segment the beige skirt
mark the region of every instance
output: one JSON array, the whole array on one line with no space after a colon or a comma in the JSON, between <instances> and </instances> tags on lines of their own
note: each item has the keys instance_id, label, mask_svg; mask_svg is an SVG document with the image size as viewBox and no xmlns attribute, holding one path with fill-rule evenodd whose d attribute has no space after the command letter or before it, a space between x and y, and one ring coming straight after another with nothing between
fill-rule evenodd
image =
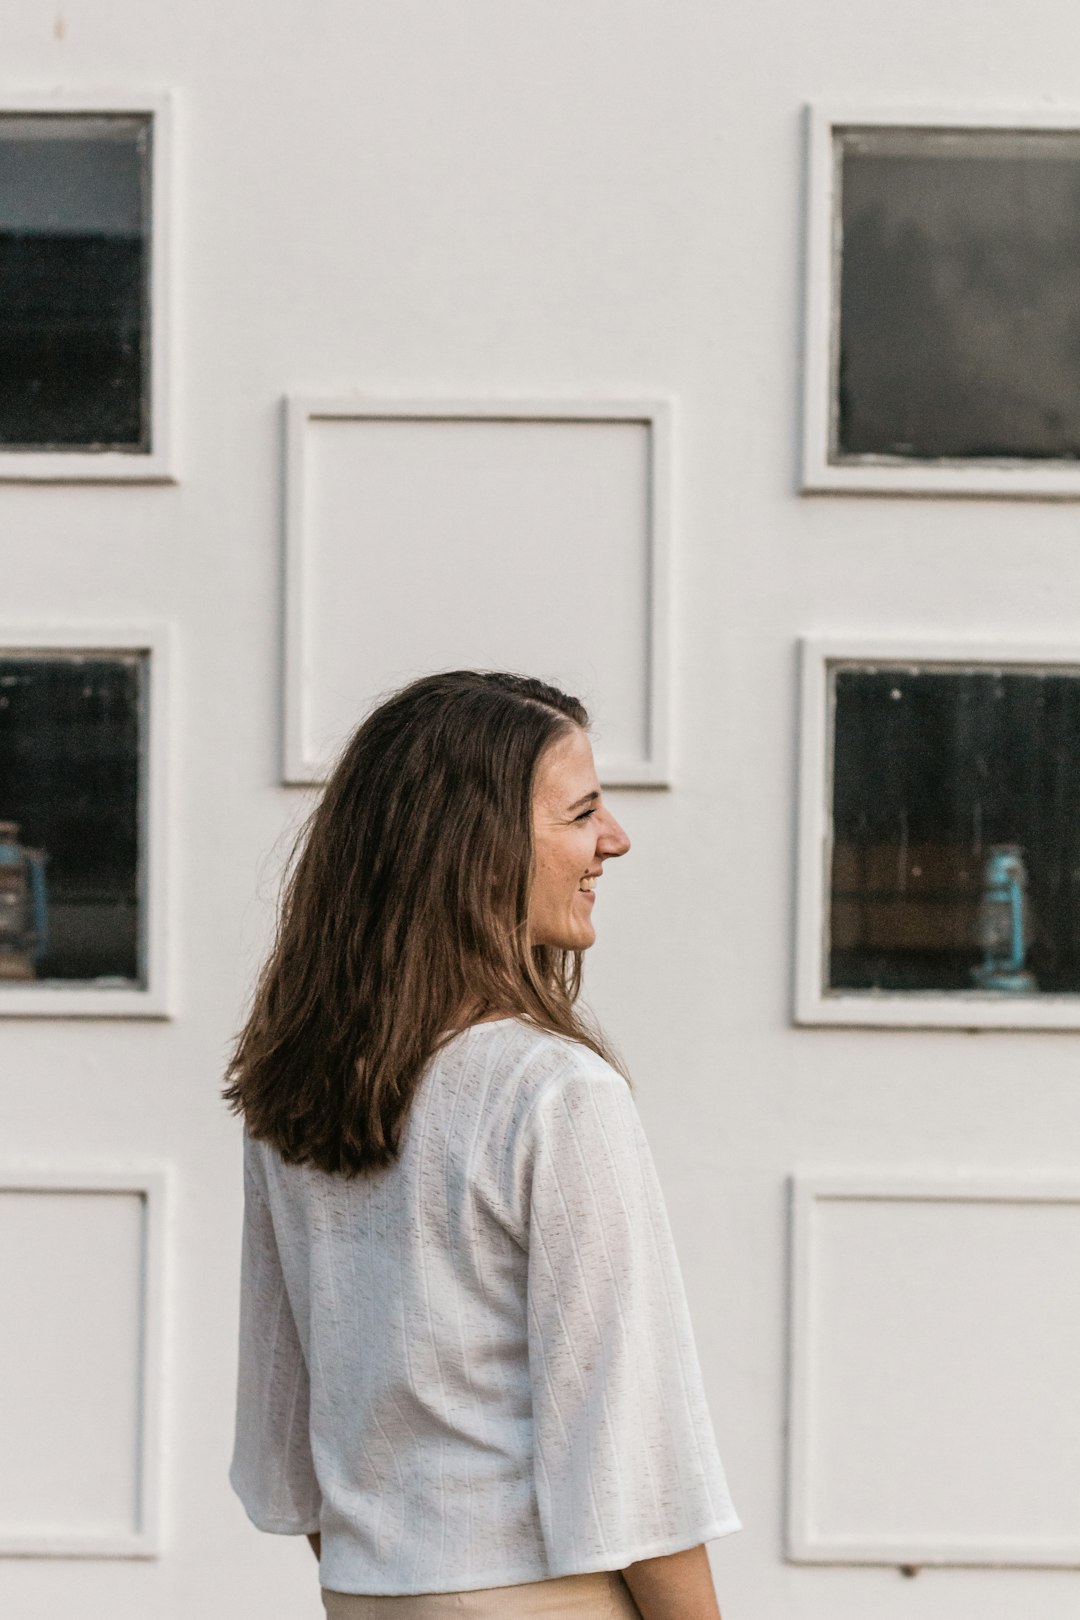
<instances>
[{"instance_id":1,"label":"beige skirt","mask_svg":"<svg viewBox=\"0 0 1080 1620\"><path fill-rule=\"evenodd\" d=\"M386 1596L348 1594L322 1589L327 1620L533 1620L533 1616L555 1620L640 1620L640 1614L621 1572L595 1572L480 1590Z\"/></svg>"}]
</instances>

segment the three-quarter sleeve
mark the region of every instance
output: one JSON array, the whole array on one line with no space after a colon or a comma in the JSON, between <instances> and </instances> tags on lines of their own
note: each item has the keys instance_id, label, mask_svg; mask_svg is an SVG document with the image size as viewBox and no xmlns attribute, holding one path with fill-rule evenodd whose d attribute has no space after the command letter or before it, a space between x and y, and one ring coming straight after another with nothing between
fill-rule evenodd
<instances>
[{"instance_id":1,"label":"three-quarter sleeve","mask_svg":"<svg viewBox=\"0 0 1080 1620\"><path fill-rule=\"evenodd\" d=\"M551 1575L624 1566L639 1559L679 1551L740 1528L715 1443L682 1278L656 1171L632 1095L623 1080L607 1067L585 1065L543 1094L532 1115L528 1256L528 1336L537 1501Z\"/></svg>"},{"instance_id":2,"label":"three-quarter sleeve","mask_svg":"<svg viewBox=\"0 0 1080 1620\"><path fill-rule=\"evenodd\" d=\"M285 1534L309 1533L319 1530L320 1493L312 1461L309 1433L309 1374L286 1289L270 1211L253 1169L251 1144L245 1141L245 1181L236 1426L230 1481L253 1523L261 1530Z\"/></svg>"}]
</instances>

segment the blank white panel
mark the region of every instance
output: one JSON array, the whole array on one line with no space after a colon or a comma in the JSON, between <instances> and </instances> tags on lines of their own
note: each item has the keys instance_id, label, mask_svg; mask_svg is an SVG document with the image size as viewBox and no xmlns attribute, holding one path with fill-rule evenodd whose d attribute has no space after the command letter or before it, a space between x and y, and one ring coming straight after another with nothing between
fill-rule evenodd
<instances>
[{"instance_id":1,"label":"blank white panel","mask_svg":"<svg viewBox=\"0 0 1080 1620\"><path fill-rule=\"evenodd\" d=\"M61 1538L113 1541L140 1534L144 1310L145 1198L136 1191L108 1192L0 1188L0 1296L3 1322L0 1343L0 1544Z\"/></svg>"},{"instance_id":2,"label":"blank white panel","mask_svg":"<svg viewBox=\"0 0 1080 1620\"><path fill-rule=\"evenodd\" d=\"M1075 1199L924 1191L916 1195L859 1193L813 1195L804 1200L796 1248L798 1277L792 1424L794 1437L792 1495L795 1556L898 1562L1080 1562L1080 1403L1076 1396L1080 1355L1080 1192Z\"/></svg>"},{"instance_id":3,"label":"blank white panel","mask_svg":"<svg viewBox=\"0 0 1080 1620\"><path fill-rule=\"evenodd\" d=\"M318 775L362 714L379 696L421 674L452 667L503 668L550 679L583 698L593 715L597 757L606 781L656 781L662 776L658 730L655 494L655 425L652 420L418 415L305 415L289 476L303 487L290 491L290 615L292 703L300 709L287 775L293 780Z\"/></svg>"},{"instance_id":4,"label":"blank white panel","mask_svg":"<svg viewBox=\"0 0 1080 1620\"><path fill-rule=\"evenodd\" d=\"M1077 1209L1060 1205L910 1201L834 1201L820 1208L815 1420L819 1439L815 1503L823 1532L866 1535L886 1528L912 1536L1066 1536L1076 1532L1076 1482L1080 1480L1080 1401L1076 1400L1080 1350L1080 1220Z\"/></svg>"}]
</instances>

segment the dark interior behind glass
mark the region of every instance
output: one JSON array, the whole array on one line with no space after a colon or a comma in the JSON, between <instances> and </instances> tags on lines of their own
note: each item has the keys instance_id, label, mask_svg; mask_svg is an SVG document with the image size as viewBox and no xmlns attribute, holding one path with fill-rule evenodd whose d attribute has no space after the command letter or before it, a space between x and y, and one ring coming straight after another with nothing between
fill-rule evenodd
<instances>
[{"instance_id":1,"label":"dark interior behind glass","mask_svg":"<svg viewBox=\"0 0 1080 1620\"><path fill-rule=\"evenodd\" d=\"M996 887L994 862L1008 849L1026 887L1019 900L1027 939L1022 973L1012 975L1017 992L1080 993L1080 673L840 667L834 671L831 892L827 988L834 990L978 991L986 913L1008 912Z\"/></svg>"},{"instance_id":2,"label":"dark interior behind glass","mask_svg":"<svg viewBox=\"0 0 1080 1620\"><path fill-rule=\"evenodd\" d=\"M134 116L18 115L0 114L0 445L7 450L150 451L149 379L150 120Z\"/></svg>"},{"instance_id":3,"label":"dark interior behind glass","mask_svg":"<svg viewBox=\"0 0 1080 1620\"><path fill-rule=\"evenodd\" d=\"M41 858L45 883L47 947L30 968L36 979L140 981L141 741L145 678L144 658L135 654L82 655L0 655L0 820L19 829L6 837L10 869L17 878L21 851ZM19 971L17 938L8 956Z\"/></svg>"},{"instance_id":4,"label":"dark interior behind glass","mask_svg":"<svg viewBox=\"0 0 1080 1620\"><path fill-rule=\"evenodd\" d=\"M1080 301L1076 294L1080 251L1080 135L1050 131L954 131L901 129L845 132L839 136L842 242L835 459L870 456L916 460L981 458L1074 459L1080 454Z\"/></svg>"}]
</instances>

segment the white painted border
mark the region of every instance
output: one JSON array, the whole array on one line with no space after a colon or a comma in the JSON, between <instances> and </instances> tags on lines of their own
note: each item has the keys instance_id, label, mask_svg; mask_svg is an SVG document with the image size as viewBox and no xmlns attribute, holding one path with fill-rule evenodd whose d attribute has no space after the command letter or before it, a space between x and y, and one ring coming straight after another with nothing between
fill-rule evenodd
<instances>
[{"instance_id":1,"label":"white painted border","mask_svg":"<svg viewBox=\"0 0 1080 1620\"><path fill-rule=\"evenodd\" d=\"M125 1535L75 1535L65 1532L26 1535L0 1534L0 1557L40 1558L151 1559L161 1553L161 1491L164 1321L166 1278L166 1225L168 1214L168 1173L163 1167L69 1167L50 1165L0 1165L0 1193L26 1191L62 1194L77 1192L142 1196L144 1203L140 1389L139 1412L140 1440L139 1452L138 1531Z\"/></svg>"},{"instance_id":2,"label":"white painted border","mask_svg":"<svg viewBox=\"0 0 1080 1620\"><path fill-rule=\"evenodd\" d=\"M459 420L527 422L637 422L649 429L648 553L647 562L648 625L645 664L649 748L647 759L598 759L598 773L605 788L670 786L670 673L670 589L672 406L667 400L474 399L327 397L291 396L285 402L286 465L283 744L283 781L288 785L312 785L324 779L325 763L317 758L307 736L309 673L306 574L306 444L308 423L313 420Z\"/></svg>"},{"instance_id":3,"label":"white painted border","mask_svg":"<svg viewBox=\"0 0 1080 1620\"><path fill-rule=\"evenodd\" d=\"M841 223L838 208L838 168L834 148L834 131L844 128L894 128L1010 131L1041 130L1080 133L1080 109L986 109L809 105L806 109L807 173L805 332L802 491L905 495L956 495L1080 499L1080 463L996 459L916 463L899 458L869 457L837 464L831 458L835 421Z\"/></svg>"},{"instance_id":4,"label":"white painted border","mask_svg":"<svg viewBox=\"0 0 1080 1620\"><path fill-rule=\"evenodd\" d=\"M151 377L150 404L151 447L149 453L66 451L16 451L0 449L0 481L45 482L173 482L177 478L174 462L174 357L172 303L174 275L172 270L173 154L174 97L168 92L152 94L64 89L48 91L0 92L0 113L86 114L120 114L151 117L150 323Z\"/></svg>"},{"instance_id":5,"label":"white painted border","mask_svg":"<svg viewBox=\"0 0 1080 1620\"><path fill-rule=\"evenodd\" d=\"M167 765L171 735L170 630L165 626L80 626L66 622L62 625L0 625L0 656L45 656L49 653L140 654L147 656L147 699L142 721L145 749L141 763L144 800L142 846L144 862L142 936L146 982L144 988L112 987L64 982L0 983L0 1017L169 1017L172 1013L168 957L167 911L170 856L170 821L167 798Z\"/></svg>"},{"instance_id":6,"label":"white painted border","mask_svg":"<svg viewBox=\"0 0 1080 1620\"><path fill-rule=\"evenodd\" d=\"M1080 1567L1080 1524L1072 1542L1034 1541L996 1537L975 1541L919 1541L825 1537L815 1530L812 1509L814 1486L814 1439L812 1415L815 1357L816 1252L814 1219L817 1205L826 1201L940 1201L1080 1204L1080 1180L1073 1174L928 1169L919 1167L908 1170L798 1171L790 1178L790 1327L786 1555L791 1562L848 1564L1058 1567Z\"/></svg>"},{"instance_id":7,"label":"white painted border","mask_svg":"<svg viewBox=\"0 0 1080 1620\"><path fill-rule=\"evenodd\" d=\"M1080 1029L1080 995L1042 995L1016 997L984 991L955 992L826 991L832 837L832 696L828 674L833 663L858 663L866 666L949 670L982 667L1018 672L1051 669L1080 672L1080 647L950 640L807 637L800 642L800 716L797 907L794 1018L798 1024L851 1026L1046 1029Z\"/></svg>"}]
</instances>

